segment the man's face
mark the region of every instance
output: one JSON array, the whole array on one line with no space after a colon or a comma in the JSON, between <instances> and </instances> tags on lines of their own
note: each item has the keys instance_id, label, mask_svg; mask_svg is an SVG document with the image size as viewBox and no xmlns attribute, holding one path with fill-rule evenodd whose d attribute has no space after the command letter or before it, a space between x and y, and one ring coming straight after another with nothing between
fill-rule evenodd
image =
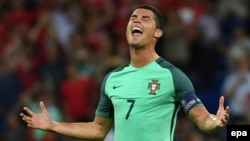
<instances>
[{"instance_id":1,"label":"man's face","mask_svg":"<svg viewBox=\"0 0 250 141\"><path fill-rule=\"evenodd\" d=\"M127 28L126 35L128 43L131 47L138 48L144 47L154 40L157 29L156 28L156 23L154 19L154 14L152 11L145 9L136 9L132 14L128 23Z\"/></svg>"}]
</instances>

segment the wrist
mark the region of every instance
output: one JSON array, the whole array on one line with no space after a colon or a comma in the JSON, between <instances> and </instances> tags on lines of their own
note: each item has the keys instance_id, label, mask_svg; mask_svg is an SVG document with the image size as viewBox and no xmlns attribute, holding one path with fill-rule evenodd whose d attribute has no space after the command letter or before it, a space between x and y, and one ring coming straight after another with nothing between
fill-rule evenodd
<instances>
[{"instance_id":1,"label":"wrist","mask_svg":"<svg viewBox=\"0 0 250 141\"><path fill-rule=\"evenodd\" d=\"M49 129L48 130L52 132L55 132L56 130L56 126L57 128L58 122L57 121L53 121L52 119L51 124L51 125Z\"/></svg>"}]
</instances>

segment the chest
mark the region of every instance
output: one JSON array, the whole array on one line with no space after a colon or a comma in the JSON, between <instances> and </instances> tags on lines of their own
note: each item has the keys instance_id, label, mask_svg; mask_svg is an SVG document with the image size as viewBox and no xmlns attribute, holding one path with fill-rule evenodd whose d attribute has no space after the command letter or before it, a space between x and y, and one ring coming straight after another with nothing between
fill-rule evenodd
<instances>
[{"instance_id":1,"label":"chest","mask_svg":"<svg viewBox=\"0 0 250 141\"><path fill-rule=\"evenodd\" d=\"M175 90L174 89L173 81L171 73L163 72L152 71L147 73L147 72L134 71L129 73L121 74L116 76L116 75L110 78L106 86L106 94L111 98L112 102L115 102L115 100L122 99L138 99L144 101L150 100L150 102L155 101L155 102L172 101L173 99Z\"/></svg>"}]
</instances>

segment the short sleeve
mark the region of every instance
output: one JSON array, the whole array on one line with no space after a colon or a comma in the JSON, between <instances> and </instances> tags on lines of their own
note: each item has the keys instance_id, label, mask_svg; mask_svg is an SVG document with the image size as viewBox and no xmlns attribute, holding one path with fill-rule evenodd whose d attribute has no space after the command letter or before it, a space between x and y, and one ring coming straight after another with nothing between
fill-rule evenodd
<instances>
[{"instance_id":1,"label":"short sleeve","mask_svg":"<svg viewBox=\"0 0 250 141\"><path fill-rule=\"evenodd\" d=\"M174 95L175 101L179 103L183 109L185 113L187 113L193 108L199 106L203 106L203 105L199 98L196 96L194 88L192 83L188 77L180 70L177 68L173 68L172 71L173 78L175 90L175 97Z\"/></svg>"},{"instance_id":2,"label":"short sleeve","mask_svg":"<svg viewBox=\"0 0 250 141\"><path fill-rule=\"evenodd\" d=\"M102 117L113 117L114 115L114 110L113 105L110 98L106 95L105 90L106 81L107 79L105 78L101 86L100 97L100 98L96 111L96 115Z\"/></svg>"}]
</instances>

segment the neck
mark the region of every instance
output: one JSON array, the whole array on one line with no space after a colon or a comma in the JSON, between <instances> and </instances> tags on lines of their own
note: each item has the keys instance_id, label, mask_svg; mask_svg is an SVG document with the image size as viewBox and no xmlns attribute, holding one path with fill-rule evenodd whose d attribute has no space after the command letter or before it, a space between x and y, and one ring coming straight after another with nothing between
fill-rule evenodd
<instances>
[{"instance_id":1,"label":"neck","mask_svg":"<svg viewBox=\"0 0 250 141\"><path fill-rule=\"evenodd\" d=\"M142 67L154 61L158 58L159 58L159 55L155 52L154 48L146 47L139 48L135 49L137 48L130 47L130 53L131 65L138 68Z\"/></svg>"}]
</instances>

